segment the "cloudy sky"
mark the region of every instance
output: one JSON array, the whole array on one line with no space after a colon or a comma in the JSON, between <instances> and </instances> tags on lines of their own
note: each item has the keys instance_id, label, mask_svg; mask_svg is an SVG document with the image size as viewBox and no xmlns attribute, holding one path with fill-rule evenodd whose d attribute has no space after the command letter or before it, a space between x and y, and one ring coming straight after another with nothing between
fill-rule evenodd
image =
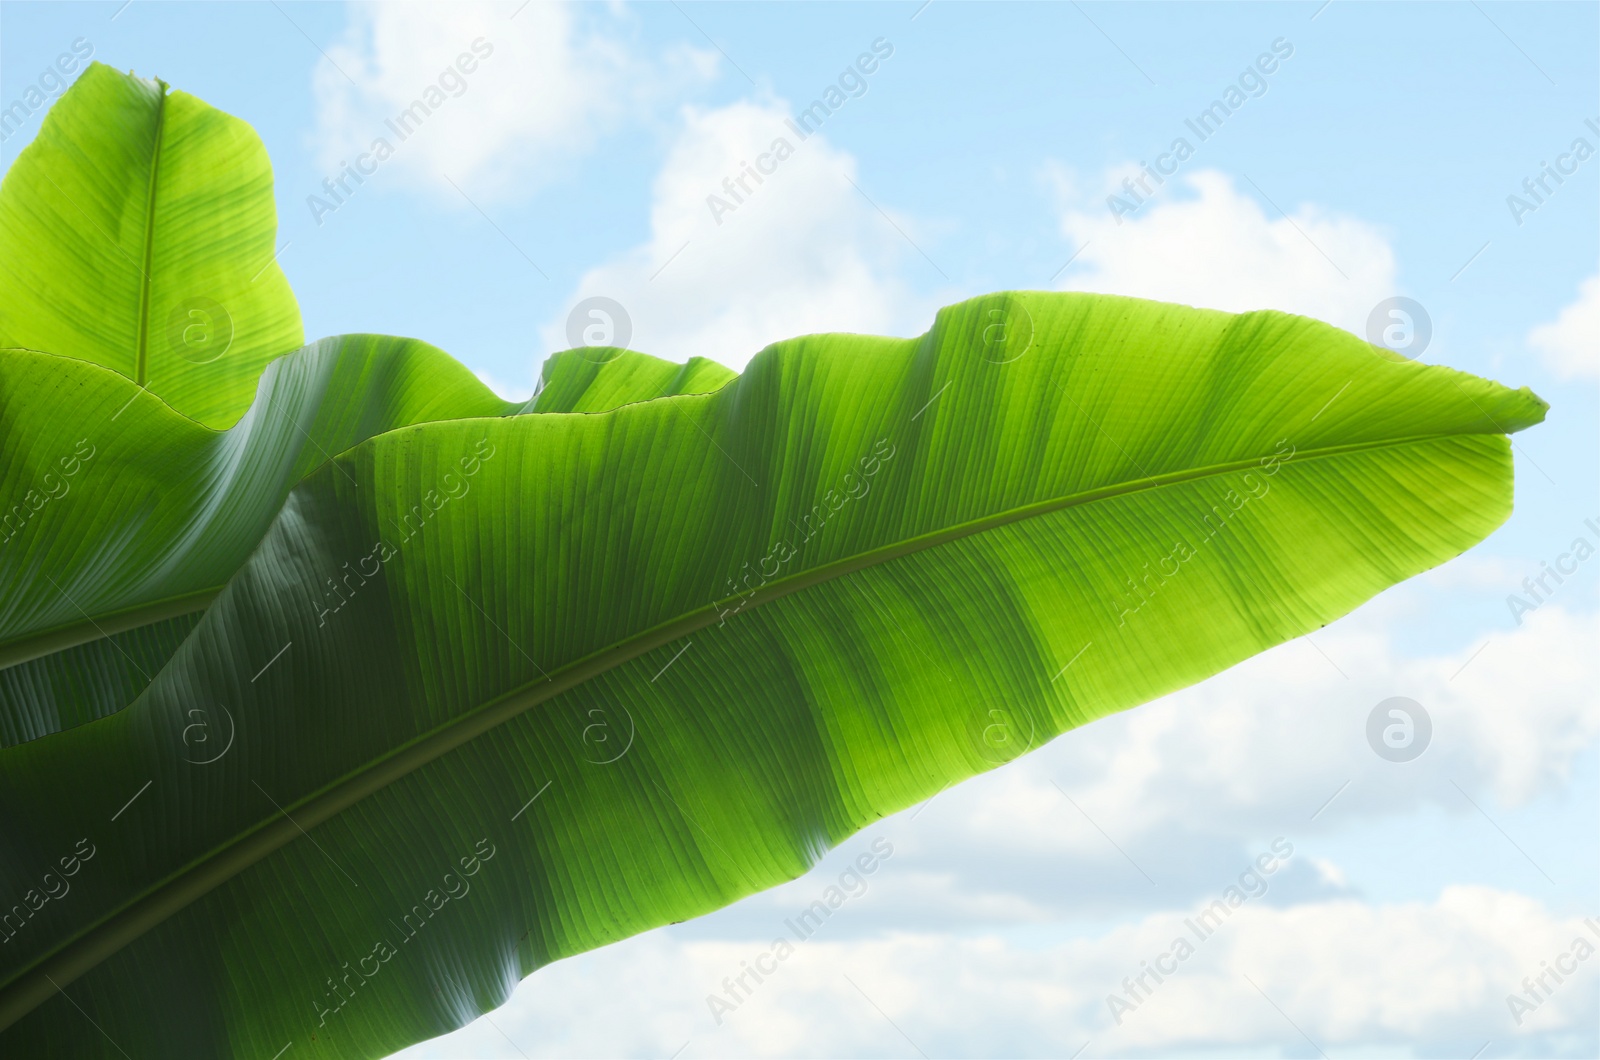
<instances>
[{"instance_id":1,"label":"cloudy sky","mask_svg":"<svg viewBox=\"0 0 1600 1060\"><path fill-rule=\"evenodd\" d=\"M626 308L634 348L675 359L700 353L737 368L768 342L816 330L918 335L940 305L1007 287L1112 291L1234 310L1271 307L1314 315L1364 335L1381 301L1409 297L1427 318L1413 355L1535 389L1553 405L1547 423L1517 438L1517 513L1482 546L1320 630L1169 698L1105 719L852 838L800 880L697 921L654 932L538 971L501 1010L403 1057L632 1056L1596 1056L1600 1018L1600 948L1596 559L1515 614L1507 599L1585 540L1600 546L1596 381L1600 371L1600 109L1593 4L1019 5L754 6L694 3L604 6L118 3L0 9L0 106L18 98L80 36L102 61L164 79L254 123L276 164L282 264L301 299L308 337L362 330L418 335L452 352L508 396L530 392L544 356L565 346L572 306L600 294ZM355 193L332 203L323 188L480 37L489 54ZM875 843L887 850L859 895L782 961L764 959L790 919ZM1433 732L1420 758L1389 762L1368 743L1368 715L1396 695L1422 705ZM1243 875L1249 899L1180 961L1172 940ZM711 1011L724 978L757 961L777 968L735 1012ZM794 151L737 201L723 190L782 137ZM803 142L786 125L834 85L843 103ZM1577 968L1516 1014L1506 1000L1549 966ZM1232 87L1239 105L1202 140L1188 125ZM7 165L37 129L37 115L0 147ZM876 47L872 74L840 76Z\"/></svg>"}]
</instances>

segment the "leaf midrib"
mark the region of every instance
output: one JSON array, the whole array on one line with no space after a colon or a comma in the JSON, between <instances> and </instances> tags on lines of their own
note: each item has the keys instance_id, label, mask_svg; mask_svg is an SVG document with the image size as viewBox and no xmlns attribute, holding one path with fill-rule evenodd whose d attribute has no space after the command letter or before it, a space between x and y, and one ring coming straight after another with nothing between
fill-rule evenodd
<instances>
[{"instance_id":1,"label":"leaf midrib","mask_svg":"<svg viewBox=\"0 0 1600 1060\"><path fill-rule=\"evenodd\" d=\"M1010 524L1073 507L1249 469L1277 454L1263 455L1141 478L1033 503L859 553L769 582L750 594L735 594L657 625L567 664L542 680L526 683L439 725L289 804L280 816L266 818L188 862L17 971L0 986L0 1031L6 1028L56 991L204 894L355 803L542 702L716 621L726 603L744 598L741 612L848 574ZM1296 453L1283 463L1300 463L1361 452L1404 448L1443 440L1498 435L1498 431L1457 431L1319 448Z\"/></svg>"},{"instance_id":2,"label":"leaf midrib","mask_svg":"<svg viewBox=\"0 0 1600 1060\"><path fill-rule=\"evenodd\" d=\"M169 86L157 78L158 97L150 174L147 190L147 206L143 244L143 259L136 353L135 382L141 386L147 385L151 286L151 271L153 263L153 243L155 227L157 190L164 134L165 105Z\"/></svg>"},{"instance_id":3,"label":"leaf midrib","mask_svg":"<svg viewBox=\"0 0 1600 1060\"><path fill-rule=\"evenodd\" d=\"M8 642L0 642L0 670L88 643L186 614L205 610L225 587L219 585L185 593L121 610L86 616L84 621L74 622L33 633Z\"/></svg>"}]
</instances>

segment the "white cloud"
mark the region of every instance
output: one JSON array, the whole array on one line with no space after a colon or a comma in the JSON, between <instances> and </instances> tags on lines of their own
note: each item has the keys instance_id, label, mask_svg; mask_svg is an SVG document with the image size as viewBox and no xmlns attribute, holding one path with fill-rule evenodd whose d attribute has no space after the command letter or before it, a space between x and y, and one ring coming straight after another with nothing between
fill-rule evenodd
<instances>
[{"instance_id":1,"label":"white cloud","mask_svg":"<svg viewBox=\"0 0 1600 1060\"><path fill-rule=\"evenodd\" d=\"M1600 377L1600 274L1581 281L1578 298L1562 309L1555 321L1535 327L1528 335L1528 344L1539 352L1548 368L1563 379Z\"/></svg>"},{"instance_id":2,"label":"white cloud","mask_svg":"<svg viewBox=\"0 0 1600 1060\"><path fill-rule=\"evenodd\" d=\"M854 156L831 145L819 131L803 140L783 123L790 111L782 101L743 101L715 109L684 108L682 130L653 186L649 241L585 273L570 301L601 294L623 304L632 321L631 348L673 359L704 355L737 370L768 343L805 334L830 331L914 335L930 326L937 301L916 297L898 275L901 266L929 267L850 182L862 183ZM569 347L563 316L543 330L547 350ZM781 139L793 153L780 163L773 149ZM744 165L774 169L756 182ZM729 211L707 205L713 194L732 207ZM900 217L898 226L912 231L912 222Z\"/></svg>"},{"instance_id":3,"label":"white cloud","mask_svg":"<svg viewBox=\"0 0 1600 1060\"><path fill-rule=\"evenodd\" d=\"M1271 308L1319 318L1363 336L1367 318L1376 303L1395 294L1395 258L1384 234L1371 224L1306 204L1285 219L1241 189L1225 174L1204 169L1170 184L1131 217L1118 222L1104 206L1104 195L1078 195L1057 170L1056 179L1064 194L1062 230L1072 244L1084 248L1062 283L1063 288L1137 296L1235 312ZM1105 176L1109 187L1125 175L1119 168Z\"/></svg>"},{"instance_id":4,"label":"white cloud","mask_svg":"<svg viewBox=\"0 0 1600 1060\"><path fill-rule=\"evenodd\" d=\"M1098 934L1042 943L982 936L917 933L855 940L812 938L776 967L718 1026L705 999L756 959L785 928L780 921L752 942L684 942L662 930L543 969L521 985L511 1003L487 1021L400 1054L408 1058L635 1055L745 1056L852 1056L922 1052L926 1055L1079 1055L1108 1056L1237 1050L1301 1053L1308 1035L1320 1048L1391 1053L1396 1049L1465 1056L1494 1039L1498 1054L1549 1055L1564 1043L1573 1056L1594 1054L1594 986L1600 955L1590 957L1517 1025L1505 999L1581 937L1600 943L1580 918L1556 916L1532 898L1481 887L1451 887L1434 902L1368 906L1348 899L1279 907L1245 903L1160 984L1147 977L1139 1006L1116 1023L1106 999L1184 935L1198 907L1157 915Z\"/></svg>"},{"instance_id":5,"label":"white cloud","mask_svg":"<svg viewBox=\"0 0 1600 1060\"><path fill-rule=\"evenodd\" d=\"M603 131L623 117L643 111L678 88L708 79L715 68L711 54L681 47L652 58L638 53L627 44L622 10L531 2L510 19L506 6L482 3L418 4L350 5L350 22L343 37L326 50L334 65L319 61L313 78L318 107L316 141L321 166L335 179L343 162L354 163L381 136L395 149L380 168L457 199L445 176L485 197L539 185L588 150ZM386 121L395 121L419 99L425 104L419 126L403 125L404 139Z\"/></svg>"},{"instance_id":6,"label":"white cloud","mask_svg":"<svg viewBox=\"0 0 1600 1060\"><path fill-rule=\"evenodd\" d=\"M1451 779L1470 792L1490 791L1508 807L1560 791L1578 756L1600 739L1600 670L1592 649L1600 623L1594 613L1576 614L1552 604L1524 617L1524 624L1441 656L1408 657L1396 650L1387 629L1358 613L1316 634L1263 653L1199 685L1081 729L1010 768L1002 781L982 787L983 800L963 801L952 844L974 844L999 834L1024 836L1062 855L1117 857L1088 827L1063 832L1061 795L1050 783L1056 777L1094 819L1126 847L1160 848L1178 836L1242 838L1280 828L1290 807L1292 820L1304 821L1347 780L1352 782L1320 818L1323 828L1344 820L1405 814L1430 803L1461 813L1475 813L1455 793ZM1366 714L1379 702L1397 694L1418 701L1432 718L1431 745L1401 770L1376 755L1365 741Z\"/></svg>"}]
</instances>

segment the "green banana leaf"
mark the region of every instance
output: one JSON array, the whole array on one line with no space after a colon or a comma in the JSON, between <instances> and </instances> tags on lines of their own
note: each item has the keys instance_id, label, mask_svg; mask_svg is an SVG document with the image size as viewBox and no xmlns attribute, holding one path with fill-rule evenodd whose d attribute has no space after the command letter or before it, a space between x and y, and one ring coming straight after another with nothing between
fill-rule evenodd
<instances>
[{"instance_id":1,"label":"green banana leaf","mask_svg":"<svg viewBox=\"0 0 1600 1060\"><path fill-rule=\"evenodd\" d=\"M592 412L665 394L696 393L723 385L735 374L703 358L681 365L626 351L603 348L568 351L546 360L538 396L530 403L504 402L448 354L417 340L372 336L345 336L321 341L272 363L260 379L257 400L235 427L217 433L179 414L126 379L89 362L27 351L0 351L0 492L14 501L0 516L0 742L5 747L104 716L126 705L165 663L207 605L259 541L294 483L333 455L385 430L432 420L548 412Z\"/></svg>"},{"instance_id":2,"label":"green banana leaf","mask_svg":"<svg viewBox=\"0 0 1600 1060\"><path fill-rule=\"evenodd\" d=\"M299 348L304 341L298 306L278 263L272 173L265 149L251 126L185 93L93 62L47 114L36 139L21 153L0 185L0 346L30 348L94 361L147 387L174 408L211 428L231 425L250 402L258 375L270 360Z\"/></svg>"},{"instance_id":3,"label":"green banana leaf","mask_svg":"<svg viewBox=\"0 0 1600 1060\"><path fill-rule=\"evenodd\" d=\"M1232 315L1107 296L1017 293L946 308L920 340L818 335L773 345L719 391L627 405L605 414L462 420L406 427L356 445L297 484L264 539L137 702L110 717L0 752L0 894L17 903L0 911L0 1048L11 1055L159 1056L373 1057L454 1028L503 1001L518 980L549 961L714 909L799 874L855 830L1086 722L1180 688L1342 615L1381 590L1467 550L1509 516L1513 496L1509 432L1539 422L1547 406L1530 392L1394 357L1319 322L1271 312Z\"/></svg>"}]
</instances>

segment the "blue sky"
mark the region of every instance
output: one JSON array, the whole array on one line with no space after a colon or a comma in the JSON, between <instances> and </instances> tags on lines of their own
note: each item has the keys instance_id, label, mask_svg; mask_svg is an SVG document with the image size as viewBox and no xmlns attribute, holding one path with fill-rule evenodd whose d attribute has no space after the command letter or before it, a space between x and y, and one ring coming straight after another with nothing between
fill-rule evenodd
<instances>
[{"instance_id":1,"label":"blue sky","mask_svg":"<svg viewBox=\"0 0 1600 1060\"><path fill-rule=\"evenodd\" d=\"M1166 700L1105 720L852 839L805 878L716 914L541 970L491 1017L405 1056L664 1055L1081 1055L1595 1055L1598 961L1592 959L1519 1027L1504 999L1597 915L1596 559L1517 624L1505 599L1583 535L1600 544L1596 382L1600 369L1600 155L1585 159L1518 218L1506 201L1583 139L1600 150L1595 4L926 5L528 5L159 4L132 2L0 7L0 102L10 104L80 36L103 62L161 78L253 123L275 163L282 264L301 301L308 338L359 330L415 335L447 349L508 394L527 393L580 298L611 296L629 312L634 348L678 359L699 353L738 368L765 343L815 330L919 334L940 305L1006 287L1105 290L1239 310L1266 306L1313 314L1360 333L1381 299L1414 298L1432 323L1424 359L1532 387L1553 404L1547 423L1518 437L1516 514L1487 543L1329 627ZM867 889L738 1011L716 1023L704 1000L876 836L894 845ZM1295 849L1269 889L1120 1025L1105 998L1280 835ZM479 37L493 52L373 176L319 220L308 200ZM1384 762L1365 743L1366 714L1395 694L1421 702L1434 720L1433 745L1414 763ZM876 42L893 51L805 142L785 126ZM1184 136L1194 154L1127 217L1113 217L1106 197ZM706 199L782 135L796 148L768 180L720 218ZM1276 45L1281 59L1203 143L1186 125ZM6 166L38 128L38 113L0 146Z\"/></svg>"}]
</instances>

